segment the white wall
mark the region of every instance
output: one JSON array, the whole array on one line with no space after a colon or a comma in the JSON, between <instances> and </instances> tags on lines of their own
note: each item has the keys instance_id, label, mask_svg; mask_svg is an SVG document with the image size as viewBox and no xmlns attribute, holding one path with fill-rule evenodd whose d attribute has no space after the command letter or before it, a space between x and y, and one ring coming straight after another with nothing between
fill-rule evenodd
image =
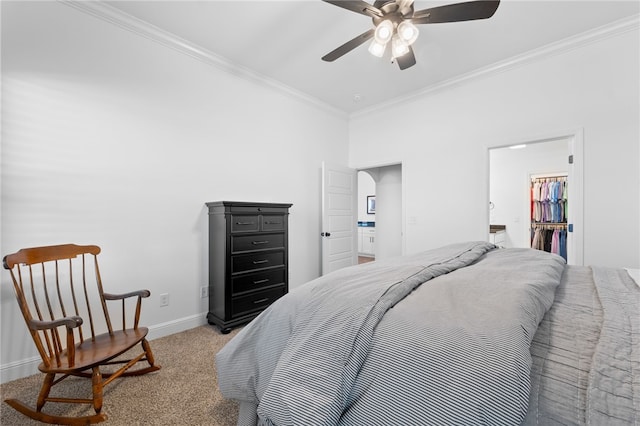
<instances>
[{"instance_id":1,"label":"white wall","mask_svg":"<svg viewBox=\"0 0 640 426\"><path fill-rule=\"evenodd\" d=\"M320 161L347 165L347 118L263 85L231 74L58 2L2 2L2 91L1 252L6 255L23 247L71 242L101 245L101 269L105 284L111 293L147 287L153 294L143 305L142 323L151 327L151 338L203 323L208 304L199 295L199 287L207 284L206 219L205 201L238 200L293 203L290 213L290 284L292 288L320 275ZM21 320L6 271L1 274L1 381L35 370L32 362L36 353ZM158 295L170 293L170 306L161 308Z\"/></svg>"},{"instance_id":2,"label":"white wall","mask_svg":"<svg viewBox=\"0 0 640 426\"><path fill-rule=\"evenodd\" d=\"M429 92L407 101L357 115L350 120L349 164L376 164L391 158L401 160L403 165L406 227L406 252L410 253L461 240L486 240L488 217L488 148L540 139L538 135L577 129L584 130L584 264L640 268L640 246L639 87L639 37L637 23L629 31L616 33L527 61L515 66ZM604 195L615 189L615 211ZM379 126L379 122L398 123L398 126Z\"/></svg>"},{"instance_id":3,"label":"white wall","mask_svg":"<svg viewBox=\"0 0 640 426\"><path fill-rule=\"evenodd\" d=\"M376 259L384 259L390 257L397 256L402 254L402 165L392 165L377 168L376 191L377 196L376 201L376 230L375 243Z\"/></svg>"}]
</instances>

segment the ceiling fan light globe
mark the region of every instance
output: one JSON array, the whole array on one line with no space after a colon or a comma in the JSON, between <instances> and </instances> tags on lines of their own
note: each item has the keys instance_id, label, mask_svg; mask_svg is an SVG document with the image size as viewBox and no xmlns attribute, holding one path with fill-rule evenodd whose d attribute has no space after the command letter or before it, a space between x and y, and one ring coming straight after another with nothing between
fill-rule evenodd
<instances>
[{"instance_id":1,"label":"ceiling fan light globe","mask_svg":"<svg viewBox=\"0 0 640 426\"><path fill-rule=\"evenodd\" d=\"M393 35L394 27L392 22L388 20L384 20L376 27L374 35L375 40L380 44L385 44L390 41Z\"/></svg>"},{"instance_id":2,"label":"ceiling fan light globe","mask_svg":"<svg viewBox=\"0 0 640 426\"><path fill-rule=\"evenodd\" d=\"M377 42L378 41L374 39L371 43L368 49L371 54L377 57L382 57L386 49L386 44L382 44Z\"/></svg>"},{"instance_id":3,"label":"ceiling fan light globe","mask_svg":"<svg viewBox=\"0 0 640 426\"><path fill-rule=\"evenodd\" d=\"M392 38L392 55L395 59L402 56L409 52L409 44L397 35Z\"/></svg>"},{"instance_id":4,"label":"ceiling fan light globe","mask_svg":"<svg viewBox=\"0 0 640 426\"><path fill-rule=\"evenodd\" d=\"M417 27L408 21L404 21L399 24L397 31L399 37L403 40L409 45L413 44L416 40L419 34L419 31Z\"/></svg>"}]
</instances>

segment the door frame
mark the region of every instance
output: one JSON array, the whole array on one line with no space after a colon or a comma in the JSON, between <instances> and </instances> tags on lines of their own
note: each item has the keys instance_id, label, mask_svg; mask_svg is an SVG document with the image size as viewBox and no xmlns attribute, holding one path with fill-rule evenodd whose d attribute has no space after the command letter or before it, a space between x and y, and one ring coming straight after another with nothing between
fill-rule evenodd
<instances>
[{"instance_id":1,"label":"door frame","mask_svg":"<svg viewBox=\"0 0 640 426\"><path fill-rule=\"evenodd\" d=\"M490 199L490 149L503 148L515 145L524 144L531 144L563 139L568 140L567 153L567 162L570 155L573 161L567 165L568 177L568 188L570 200L568 212L568 223L572 230L568 232L567 243L572 248L568 253L567 263L574 265L584 265L584 145L584 128L577 128L568 130L551 132L544 134L510 140L506 143L501 143L488 146L486 152L486 178L487 184L485 205L489 207ZM489 216L487 212L487 228L489 224Z\"/></svg>"},{"instance_id":2,"label":"door frame","mask_svg":"<svg viewBox=\"0 0 640 426\"><path fill-rule=\"evenodd\" d=\"M406 216L405 214L406 210L405 205L406 207L406 166L402 160L397 160L395 161L391 161L380 163L366 163L360 164L354 167L357 172L363 171L368 173L373 176L374 174L369 173L370 170L380 168L392 166L400 166L401 172L401 204L400 208L401 226L401 255L406 255ZM378 205L380 201L378 198L378 181L374 178L376 185L376 202ZM357 221L354 225L357 233Z\"/></svg>"}]
</instances>

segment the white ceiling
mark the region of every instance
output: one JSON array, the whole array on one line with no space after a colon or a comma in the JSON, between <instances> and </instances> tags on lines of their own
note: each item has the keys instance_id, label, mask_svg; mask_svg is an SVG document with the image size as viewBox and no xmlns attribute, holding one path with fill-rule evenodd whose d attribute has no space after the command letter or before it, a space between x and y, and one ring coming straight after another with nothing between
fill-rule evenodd
<instances>
[{"instance_id":1,"label":"white ceiling","mask_svg":"<svg viewBox=\"0 0 640 426\"><path fill-rule=\"evenodd\" d=\"M485 20L441 24L419 25L420 35L414 46L417 65L403 71L386 59L374 57L367 52L368 42L333 62L324 62L320 58L340 45L372 27L372 21L367 17L319 0L235 0L231 1L145 0L141 1L110 1L106 4L180 38L197 48L213 54L232 69L249 70L252 74L302 93L347 113L352 113L419 92L442 83L495 65L567 38L625 19L636 19L640 11L640 4L637 0L615 1L572 0L550 1L503 0L492 18ZM427 1L415 0L414 9L419 10L458 1Z\"/></svg>"}]
</instances>

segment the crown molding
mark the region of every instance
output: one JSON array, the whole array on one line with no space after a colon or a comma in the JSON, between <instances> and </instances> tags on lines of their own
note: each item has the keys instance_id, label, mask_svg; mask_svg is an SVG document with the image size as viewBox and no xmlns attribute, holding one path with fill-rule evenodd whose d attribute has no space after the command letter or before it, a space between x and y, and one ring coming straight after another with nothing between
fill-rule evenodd
<instances>
[{"instance_id":1,"label":"crown molding","mask_svg":"<svg viewBox=\"0 0 640 426\"><path fill-rule=\"evenodd\" d=\"M296 89L247 68L231 62L227 59L189 41L181 38L176 35L126 13L99 0L92 1L74 0L57 0L61 3L102 20L179 52L238 77L269 87L296 99L310 104L342 118L348 118L348 113Z\"/></svg>"},{"instance_id":2,"label":"crown molding","mask_svg":"<svg viewBox=\"0 0 640 426\"><path fill-rule=\"evenodd\" d=\"M621 34L640 29L640 14L638 14L579 34L532 50L527 52L455 77L427 87L417 92L389 100L350 114L350 118L355 118L386 109L393 106L454 86L479 78L496 74L563 53Z\"/></svg>"},{"instance_id":3,"label":"crown molding","mask_svg":"<svg viewBox=\"0 0 640 426\"><path fill-rule=\"evenodd\" d=\"M412 94L395 98L349 114L307 94L247 68L234 63L225 58L149 23L126 13L99 0L92 1L74 0L57 0L64 4L179 52L238 77L269 87L296 99L310 104L342 118L356 118L448 88L476 79L513 69L542 59L573 50L628 31L637 30L640 26L640 14L629 17L541 47L530 51L429 86Z\"/></svg>"}]
</instances>

